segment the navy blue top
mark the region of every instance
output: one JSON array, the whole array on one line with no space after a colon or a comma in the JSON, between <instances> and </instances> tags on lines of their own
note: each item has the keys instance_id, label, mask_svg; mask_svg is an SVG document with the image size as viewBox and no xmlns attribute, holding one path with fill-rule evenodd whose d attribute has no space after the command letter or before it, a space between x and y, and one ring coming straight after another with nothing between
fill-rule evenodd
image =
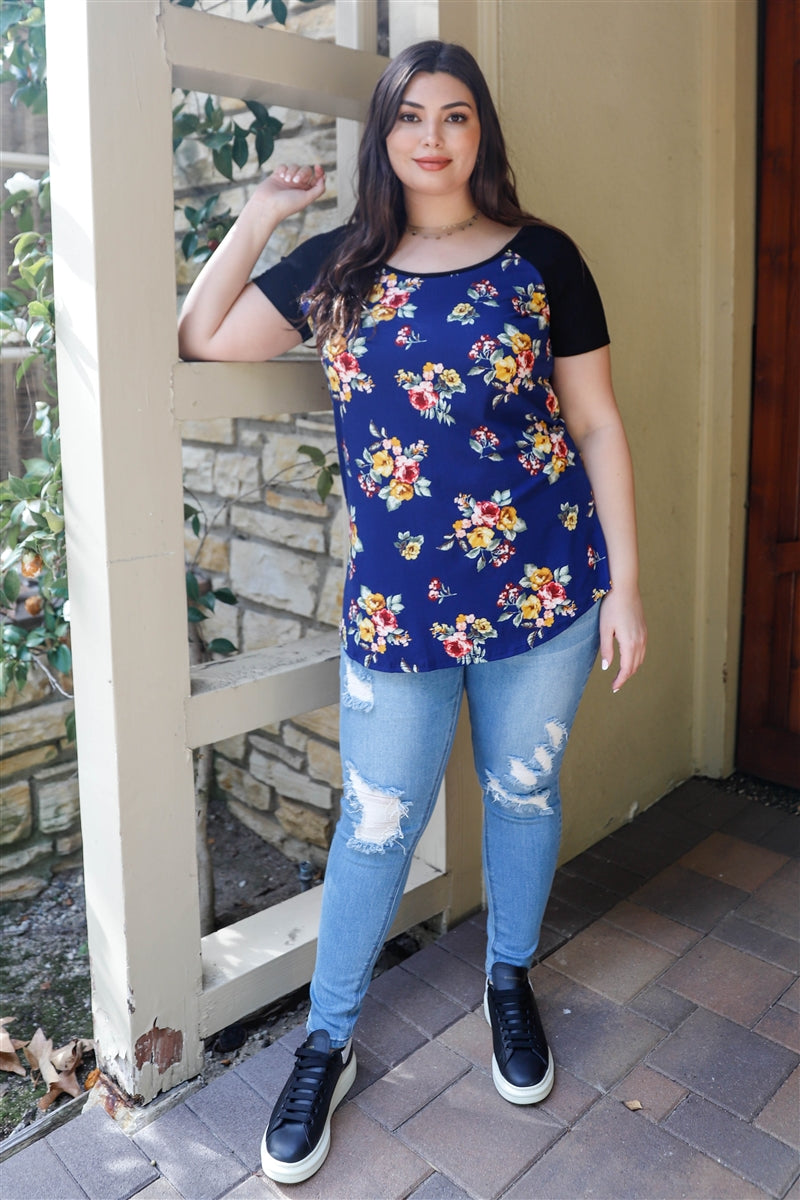
<instances>
[{"instance_id":1,"label":"navy blue top","mask_svg":"<svg viewBox=\"0 0 800 1200\"><path fill-rule=\"evenodd\" d=\"M388 266L378 273L354 336L329 340L321 354L333 402L345 499L350 517L350 549L340 632L348 655L365 666L384 671L420 671L512 657L559 633L605 594L610 586L605 543L582 460L561 418L551 382L554 356L581 355L610 341L597 288L576 247L563 233L545 226L527 226L488 260L462 269L434 273L410 272ZM281 313L294 323L302 320L302 299L343 234L340 229L313 238L254 281Z\"/></svg>"}]
</instances>

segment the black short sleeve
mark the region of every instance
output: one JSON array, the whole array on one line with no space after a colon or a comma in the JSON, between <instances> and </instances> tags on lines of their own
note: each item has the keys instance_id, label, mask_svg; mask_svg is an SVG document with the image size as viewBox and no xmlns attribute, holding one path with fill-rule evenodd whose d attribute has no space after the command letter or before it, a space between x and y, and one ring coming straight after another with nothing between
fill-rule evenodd
<instances>
[{"instance_id":1,"label":"black short sleeve","mask_svg":"<svg viewBox=\"0 0 800 1200\"><path fill-rule=\"evenodd\" d=\"M550 309L550 323L552 350L554 357L572 356L593 350L609 344L610 340L601 299L593 277L575 244L562 232L547 226L534 225L523 228L514 240L512 248L539 270L543 278Z\"/></svg>"},{"instance_id":2,"label":"black short sleeve","mask_svg":"<svg viewBox=\"0 0 800 1200\"><path fill-rule=\"evenodd\" d=\"M303 243L278 263L252 280L291 325L295 325L304 341L311 336L310 326L305 321L300 299L315 281L321 268L329 257L343 233L343 226L334 230L314 236Z\"/></svg>"}]
</instances>

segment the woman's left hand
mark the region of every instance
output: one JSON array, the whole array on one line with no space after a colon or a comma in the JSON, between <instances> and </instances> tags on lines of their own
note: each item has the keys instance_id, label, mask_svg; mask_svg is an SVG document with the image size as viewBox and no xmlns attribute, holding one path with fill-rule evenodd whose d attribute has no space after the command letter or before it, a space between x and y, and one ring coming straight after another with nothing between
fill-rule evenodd
<instances>
[{"instance_id":1,"label":"woman's left hand","mask_svg":"<svg viewBox=\"0 0 800 1200\"><path fill-rule=\"evenodd\" d=\"M612 690L615 694L622 686L639 668L644 660L647 640L647 630L640 596L637 589L628 593L614 587L601 601L600 620L600 648L603 670L607 670L613 661L615 639L619 648L619 668L612 685Z\"/></svg>"}]
</instances>

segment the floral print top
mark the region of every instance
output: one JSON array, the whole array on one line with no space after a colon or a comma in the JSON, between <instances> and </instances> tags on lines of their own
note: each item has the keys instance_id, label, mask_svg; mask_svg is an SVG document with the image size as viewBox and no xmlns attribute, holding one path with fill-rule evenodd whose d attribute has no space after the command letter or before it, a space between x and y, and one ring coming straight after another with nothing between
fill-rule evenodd
<instances>
[{"instance_id":1,"label":"floral print top","mask_svg":"<svg viewBox=\"0 0 800 1200\"><path fill-rule=\"evenodd\" d=\"M511 657L557 635L608 591L610 585L604 539L581 458L562 419L551 381L554 357L585 353L609 342L602 305L590 273L570 239L548 226L529 226L517 232L502 251L476 265L441 273L410 273L388 266L378 272L354 337L330 339L320 353L333 403L350 538L341 632L347 654L369 668L386 671L422 671ZM302 298L342 235L341 229L311 239L254 281L289 321L302 322Z\"/></svg>"}]
</instances>

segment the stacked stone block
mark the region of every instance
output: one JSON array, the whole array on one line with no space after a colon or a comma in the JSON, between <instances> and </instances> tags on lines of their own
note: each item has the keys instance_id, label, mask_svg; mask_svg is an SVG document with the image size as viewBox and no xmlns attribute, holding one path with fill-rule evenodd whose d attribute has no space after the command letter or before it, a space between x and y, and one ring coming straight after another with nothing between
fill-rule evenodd
<instances>
[{"instance_id":1,"label":"stacked stone block","mask_svg":"<svg viewBox=\"0 0 800 1200\"><path fill-rule=\"evenodd\" d=\"M11 691L0 703L2 718L2 783L0 787L0 901L30 899L43 890L53 872L80 864L81 840L79 814L77 767L74 743L67 741L65 723L72 706L71 701L54 695L48 681L34 670L22 692Z\"/></svg>"}]
</instances>

